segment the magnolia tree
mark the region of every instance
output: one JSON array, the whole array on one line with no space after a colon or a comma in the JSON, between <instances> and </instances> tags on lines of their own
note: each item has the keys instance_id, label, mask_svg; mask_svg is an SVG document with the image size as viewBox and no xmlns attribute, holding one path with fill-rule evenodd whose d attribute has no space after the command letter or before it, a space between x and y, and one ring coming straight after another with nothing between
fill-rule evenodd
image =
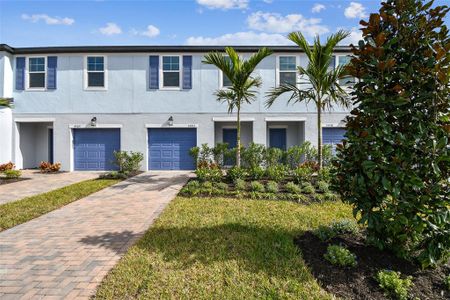
<instances>
[{"instance_id":1,"label":"magnolia tree","mask_svg":"<svg viewBox=\"0 0 450 300\"><path fill-rule=\"evenodd\" d=\"M420 0L386 0L377 14L371 14L369 22L361 21L363 38L353 50L354 56L348 69L350 74L360 79L353 94L355 108L347 119L347 140L338 149L337 171L335 181L343 199L354 206L354 215L360 214L359 221L367 225L369 241L382 248L389 248L402 257L418 259L424 268L448 261L450 245L450 205L449 172L450 168L449 133L449 104L450 40L448 30L443 20L449 10L447 6L432 7L433 2L425 3Z\"/></svg>"}]
</instances>

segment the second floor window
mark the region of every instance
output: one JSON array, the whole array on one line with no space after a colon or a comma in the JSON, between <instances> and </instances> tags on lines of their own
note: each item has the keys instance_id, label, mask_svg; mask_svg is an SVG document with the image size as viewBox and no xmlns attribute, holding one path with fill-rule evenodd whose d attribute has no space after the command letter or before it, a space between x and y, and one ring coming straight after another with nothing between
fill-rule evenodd
<instances>
[{"instance_id":1,"label":"second floor window","mask_svg":"<svg viewBox=\"0 0 450 300\"><path fill-rule=\"evenodd\" d=\"M33 57L29 59L28 63L29 61L28 74L29 74L28 83L29 88L45 88L45 80L46 74L45 61L45 57Z\"/></svg>"},{"instance_id":2,"label":"second floor window","mask_svg":"<svg viewBox=\"0 0 450 300\"><path fill-rule=\"evenodd\" d=\"M283 83L294 85L296 84L297 71L296 68L296 57L294 56L280 56L279 59L279 84L285 84Z\"/></svg>"},{"instance_id":3,"label":"second floor window","mask_svg":"<svg viewBox=\"0 0 450 300\"><path fill-rule=\"evenodd\" d=\"M176 88L180 87L180 57L178 56L163 56L162 59L163 87Z\"/></svg>"},{"instance_id":4,"label":"second floor window","mask_svg":"<svg viewBox=\"0 0 450 300\"><path fill-rule=\"evenodd\" d=\"M339 84L343 86L352 86L356 82L354 77L350 76L346 76L340 79L339 80ZM338 56L338 65L340 66L344 66L350 63L351 57L349 56Z\"/></svg>"},{"instance_id":5,"label":"second floor window","mask_svg":"<svg viewBox=\"0 0 450 300\"><path fill-rule=\"evenodd\" d=\"M102 56L90 56L88 57L87 58L87 87L90 88L101 88L105 87L105 66L104 57Z\"/></svg>"},{"instance_id":6,"label":"second floor window","mask_svg":"<svg viewBox=\"0 0 450 300\"><path fill-rule=\"evenodd\" d=\"M232 83L230 79L222 72L221 71L222 75L222 83L221 81L222 87L231 87L232 85ZM229 62L231 63L231 61L230 57L226 56L225 55L225 59Z\"/></svg>"}]
</instances>

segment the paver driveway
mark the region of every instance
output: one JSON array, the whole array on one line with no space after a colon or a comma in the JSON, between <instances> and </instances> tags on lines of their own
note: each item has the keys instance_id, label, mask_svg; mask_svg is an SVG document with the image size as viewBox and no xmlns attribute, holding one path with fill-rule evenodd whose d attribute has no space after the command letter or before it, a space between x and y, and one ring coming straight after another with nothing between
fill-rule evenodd
<instances>
[{"instance_id":1,"label":"paver driveway","mask_svg":"<svg viewBox=\"0 0 450 300\"><path fill-rule=\"evenodd\" d=\"M45 215L0 233L0 299L54 299L87 298L94 293L98 284L124 253L146 230L155 218L177 193L190 176L189 172L147 172L112 186Z\"/></svg>"},{"instance_id":2,"label":"paver driveway","mask_svg":"<svg viewBox=\"0 0 450 300\"><path fill-rule=\"evenodd\" d=\"M0 204L15 201L27 197L46 192L85 180L92 179L98 177L99 172L64 172L53 174L43 174L36 170L22 170L22 178L28 178L25 180L8 184L4 184L0 185Z\"/></svg>"}]
</instances>

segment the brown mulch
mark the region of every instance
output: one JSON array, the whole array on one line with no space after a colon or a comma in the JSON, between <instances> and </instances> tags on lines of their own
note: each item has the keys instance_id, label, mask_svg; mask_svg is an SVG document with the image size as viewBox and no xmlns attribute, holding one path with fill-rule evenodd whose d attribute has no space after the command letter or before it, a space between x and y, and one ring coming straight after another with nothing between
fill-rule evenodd
<instances>
[{"instance_id":1,"label":"brown mulch","mask_svg":"<svg viewBox=\"0 0 450 300\"><path fill-rule=\"evenodd\" d=\"M435 269L421 270L420 267L408 261L398 258L391 253L386 251L381 251L375 247L366 245L362 236L343 236L335 238L327 242L323 242L310 231L309 231L295 239L295 243L300 249L304 260L311 270L313 275L325 290L339 297L346 299L387 299L383 292L379 287L374 277L379 270L384 269L399 271L405 276L413 276L413 286L410 291L410 295L411 299L417 298L422 300L431 299L435 300L442 299L450 299L450 291L448 291L444 283L444 278L450 274L450 265L446 265ZM344 268L335 266L324 259L324 255L329 244L339 244L346 247L357 256L357 261L358 265L354 268Z\"/></svg>"}]
</instances>

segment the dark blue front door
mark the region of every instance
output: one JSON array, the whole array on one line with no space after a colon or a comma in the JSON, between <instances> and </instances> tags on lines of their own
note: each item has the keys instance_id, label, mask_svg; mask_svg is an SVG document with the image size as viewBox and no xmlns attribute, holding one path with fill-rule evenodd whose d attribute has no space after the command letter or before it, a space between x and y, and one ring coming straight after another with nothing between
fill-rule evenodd
<instances>
[{"instance_id":1,"label":"dark blue front door","mask_svg":"<svg viewBox=\"0 0 450 300\"><path fill-rule=\"evenodd\" d=\"M286 128L270 128L269 131L269 143L270 147L278 148L284 150L286 150Z\"/></svg>"},{"instance_id":2,"label":"dark blue front door","mask_svg":"<svg viewBox=\"0 0 450 300\"><path fill-rule=\"evenodd\" d=\"M48 161L53 164L54 162L54 160L53 155L54 157L53 150L53 128L49 128L48 131Z\"/></svg>"},{"instance_id":3,"label":"dark blue front door","mask_svg":"<svg viewBox=\"0 0 450 300\"><path fill-rule=\"evenodd\" d=\"M344 128L324 128L322 129L323 137L323 144L325 145L327 144L332 146L332 150L333 154L335 153L336 145L342 143L342 140L345 138L344 135L346 131Z\"/></svg>"},{"instance_id":4,"label":"dark blue front door","mask_svg":"<svg viewBox=\"0 0 450 300\"><path fill-rule=\"evenodd\" d=\"M223 139L222 137L223 143L228 143L228 149L232 149L237 147L237 129L232 129L234 128L228 129L229 128L224 128L223 131ZM234 158L233 158L230 157L225 159L224 164L228 166L234 164Z\"/></svg>"},{"instance_id":5,"label":"dark blue front door","mask_svg":"<svg viewBox=\"0 0 450 300\"><path fill-rule=\"evenodd\" d=\"M74 170L114 170L118 168L113 164L114 160L113 151L120 151L120 129L73 129L74 159Z\"/></svg>"},{"instance_id":6,"label":"dark blue front door","mask_svg":"<svg viewBox=\"0 0 450 300\"><path fill-rule=\"evenodd\" d=\"M197 134L195 128L153 128L148 130L148 153L149 157L148 164L150 170L191 170L195 169L195 163L193 159L189 154L189 150L197 145Z\"/></svg>"}]
</instances>

